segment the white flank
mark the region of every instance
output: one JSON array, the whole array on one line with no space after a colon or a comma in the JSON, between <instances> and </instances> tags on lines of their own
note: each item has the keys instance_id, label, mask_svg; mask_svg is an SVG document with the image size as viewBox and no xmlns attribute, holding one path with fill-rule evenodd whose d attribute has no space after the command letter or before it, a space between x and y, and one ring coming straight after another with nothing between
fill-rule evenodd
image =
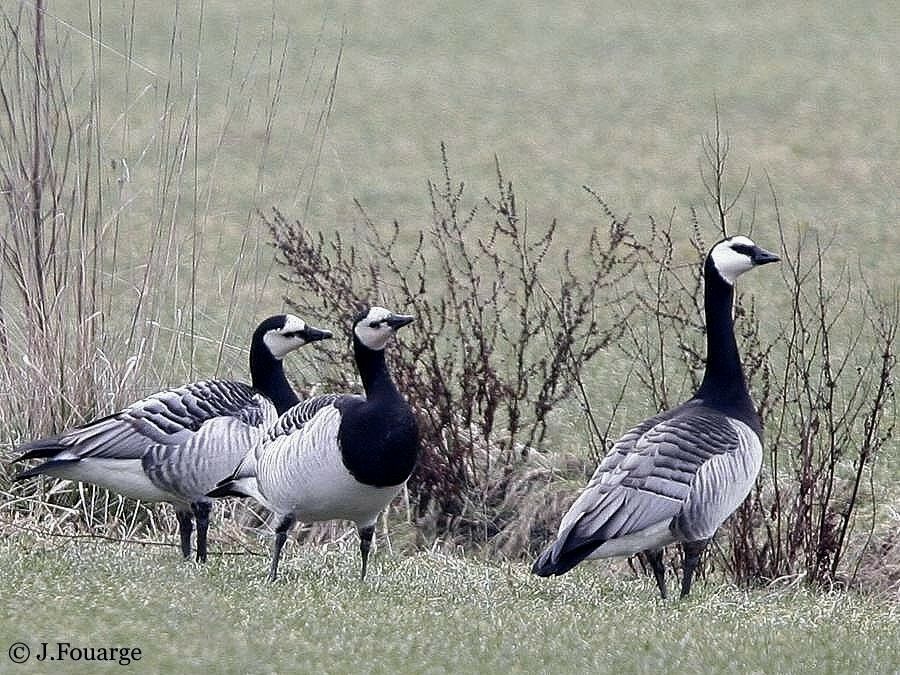
<instances>
[{"instance_id":1,"label":"white flank","mask_svg":"<svg viewBox=\"0 0 900 675\"><path fill-rule=\"evenodd\" d=\"M278 418L274 406L262 397L256 396L266 417L262 426L252 426L234 417L217 417L205 422L189 441L176 448L171 448L159 459L154 458L148 469L151 479L160 489L182 495L187 500L197 500L215 487L217 483L230 475L252 447L265 435L265 429Z\"/></svg>"},{"instance_id":2,"label":"white flank","mask_svg":"<svg viewBox=\"0 0 900 675\"><path fill-rule=\"evenodd\" d=\"M140 459L85 458L78 461L46 469L43 473L58 478L91 483L108 489L130 498L151 502L167 501L176 504L187 504L188 502L169 492L162 490L151 482L143 470Z\"/></svg>"},{"instance_id":3,"label":"white flank","mask_svg":"<svg viewBox=\"0 0 900 675\"><path fill-rule=\"evenodd\" d=\"M372 524L397 493L401 485L377 488L361 484L351 475L342 462L337 435L340 423L340 411L330 406L321 410L300 430L268 441L257 457L257 481L264 500L277 512L283 514L292 513L300 520L305 522L336 519L350 520L362 525Z\"/></svg>"},{"instance_id":4,"label":"white flank","mask_svg":"<svg viewBox=\"0 0 900 675\"><path fill-rule=\"evenodd\" d=\"M738 445L734 452L715 455L700 467L691 486L691 491L682 508L682 525L689 531L682 534L689 540L697 540L711 538L721 525L738 507L745 500L753 486L760 470L762 461L762 446L756 433L747 425L737 419L728 419L738 436Z\"/></svg>"}]
</instances>

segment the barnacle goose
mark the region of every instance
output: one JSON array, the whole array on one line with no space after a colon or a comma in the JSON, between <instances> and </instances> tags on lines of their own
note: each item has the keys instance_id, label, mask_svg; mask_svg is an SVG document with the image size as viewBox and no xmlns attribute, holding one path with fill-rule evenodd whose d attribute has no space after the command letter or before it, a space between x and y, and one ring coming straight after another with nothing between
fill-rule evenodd
<instances>
[{"instance_id":1,"label":"barnacle goose","mask_svg":"<svg viewBox=\"0 0 900 675\"><path fill-rule=\"evenodd\" d=\"M152 502L167 501L175 507L184 557L189 558L194 517L197 524L197 561L205 562L207 555L207 532L212 501L204 495L220 480L229 474L278 416L299 401L284 374L282 357L307 343L331 337L331 332L309 326L294 315L275 315L261 322L253 334L250 351L252 385L226 380L200 381L153 394L120 411L52 437L23 444L17 461L40 458L47 461L14 477L18 481L42 474L58 478L92 483L132 498Z\"/></svg>"},{"instance_id":2,"label":"barnacle goose","mask_svg":"<svg viewBox=\"0 0 900 675\"><path fill-rule=\"evenodd\" d=\"M276 580L280 555L290 529L297 520L309 522L339 519L353 521L358 529L362 562L361 579L365 578L368 557L378 516L398 493L412 472L419 452L418 426L411 407L397 389L386 366L384 349L397 330L414 320L412 316L395 314L383 307L372 307L357 315L353 327L353 345L356 364L366 395L330 394L305 400L282 415L263 440L251 451L229 479L223 480L210 496L252 496L274 513L275 537L269 575L270 582Z\"/></svg>"},{"instance_id":3,"label":"barnacle goose","mask_svg":"<svg viewBox=\"0 0 900 675\"><path fill-rule=\"evenodd\" d=\"M535 562L531 571L540 576L561 575L585 559L646 554L662 597L666 597L662 548L678 541L685 551L681 596L688 595L699 556L720 525L745 500L760 470L762 455L762 425L746 386L733 329L734 282L741 274L757 266L778 261L779 257L757 246L746 236L734 236L715 243L706 257L704 267L707 362L703 381L694 396L683 404L645 420L621 437L602 461L594 475L563 518L556 539Z\"/></svg>"}]
</instances>

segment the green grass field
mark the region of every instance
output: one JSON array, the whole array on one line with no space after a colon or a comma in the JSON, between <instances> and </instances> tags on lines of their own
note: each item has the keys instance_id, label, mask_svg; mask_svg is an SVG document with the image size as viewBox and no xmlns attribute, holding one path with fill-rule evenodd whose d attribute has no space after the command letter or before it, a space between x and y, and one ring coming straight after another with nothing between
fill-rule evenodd
<instances>
[{"instance_id":1,"label":"green grass field","mask_svg":"<svg viewBox=\"0 0 900 675\"><path fill-rule=\"evenodd\" d=\"M900 140L900 88L890 64L900 62L896 34L900 10L889 4L793 7L755 3L725 9L711 2L653 3L627 9L619 3L565 3L522 10L469 3L420 3L413 9L382 3L204 3L188 2L177 7L107 3L90 13L81 0L53 3L46 25L51 44L62 41L72 84L92 73L100 88L100 156L107 212L102 218L109 238L113 213L121 231L116 293L130 309L148 257L147 240L161 231L166 253L155 252L161 308L154 317L165 337L186 329L183 311L187 297L195 302L191 318L201 339L192 356L182 356L182 345L162 351L213 368L220 333L237 348L261 314L280 308L285 289L252 211L276 206L320 231L353 234L360 220L355 198L379 224L398 219L407 234L427 226L431 214L425 181L440 178L440 141L446 141L455 178L467 182L466 207L495 194L494 156L498 157L531 222L542 225L557 217L564 237L571 240L606 220L581 185L590 185L639 230L648 230L648 215L663 223L674 210L685 235L690 207L698 208L709 240L717 236L703 214L704 188L700 174L701 138L714 129L714 100L731 140L730 164L735 186L750 167L748 189L732 216L733 229L748 229L753 218L762 243L775 246L774 210L766 180L771 177L788 230L812 230L835 242L830 257L834 264L860 265L875 288L890 289L895 279L891 252L900 249ZM245 356L229 347L219 372L243 372ZM339 50L343 52L327 124L321 122ZM75 97L79 113L87 109L88 86ZM253 306L257 311L227 315L234 306ZM182 157L175 149L181 131L187 139ZM123 159L129 167L128 180L121 184ZM85 35L99 36L103 49Z\"/></svg>"},{"instance_id":2,"label":"green grass field","mask_svg":"<svg viewBox=\"0 0 900 675\"><path fill-rule=\"evenodd\" d=\"M22 641L38 653L41 642L69 642L73 646L139 647L143 656L130 667L139 672L516 673L606 672L613 673L895 673L900 671L900 613L895 605L845 593L812 594L799 588L748 592L702 582L688 601L659 601L651 579L610 578L591 566L554 581L535 579L522 564L491 564L452 556L424 553L402 558L379 552L366 584L357 582L357 550L350 546L289 548L282 579L273 586L264 581L265 557L213 557L206 567L181 562L173 549L74 542L46 548L8 540L0 544L0 562L6 574L0 595L6 611L0 622L2 648ZM66 662L64 672L103 672L114 665ZM4 655L3 672L48 672L39 663L11 666Z\"/></svg>"},{"instance_id":3,"label":"green grass field","mask_svg":"<svg viewBox=\"0 0 900 675\"><path fill-rule=\"evenodd\" d=\"M100 219L105 237L119 236L118 268L108 273L112 317L130 319L145 266L159 265L145 313L162 336L145 362L149 376L122 381L109 398L129 400L216 365L218 376L246 379L245 336L261 317L281 310L285 289L253 210L274 206L322 231L353 235L359 222L355 198L379 224L398 219L405 234L427 226L431 216L425 181L441 179L440 142L445 141L455 177L466 182L467 206L495 193L495 155L533 224L557 218L567 243L606 219L581 186L591 186L638 229L649 230L647 217L687 223L690 207L697 207L709 241L716 236L702 209L701 138L714 129L714 100L731 140L730 166L736 183L750 166L748 189L732 216L734 230L754 227L761 245L777 247L770 177L788 233L812 230L833 241L826 270L858 266L877 291L897 289L896 254L900 247L900 5L893 3L745 4L727 7L707 0L682 3L557 3L548 7L454 3L203 3L180 3L119 3L62 0L49 6L48 33L73 66L69 80L82 131L89 128L83 74L92 72L100 89L97 156L105 211ZM701 579L689 600L660 602L650 580L610 575L606 563L586 566L559 580L534 579L524 566L438 554L378 554L368 582L358 584L355 547L290 547L279 584L264 583L265 557L215 555L207 568L179 561L175 549L66 540L38 542L1 522L0 672L47 672L41 664L12 665L3 651L18 640L35 649L43 642L140 647L144 656L129 668L160 672L654 672L899 673L900 607L896 598L810 591L801 586L747 591ZM896 522L897 439L878 462L872 490L883 497L878 523ZM598 356L588 380L601 401L616 393L625 367L612 352ZM560 411L556 436L575 451L585 446L576 406ZM193 273L198 340L193 353L171 336L185 330ZM746 283L765 299L778 292L779 276L761 274ZM328 124L320 121L339 50L343 49ZM2 278L3 317L15 319L10 277ZM119 351L113 337L105 356L118 368L136 353ZM651 412L642 398L621 403L634 420ZM65 672L99 672L96 664L65 663ZM302 383L310 378L292 359L287 366ZM3 0L0 9L14 17L21 4ZM148 241L162 242L149 259ZM11 422L19 432L29 416ZM218 364L219 337L227 344Z\"/></svg>"},{"instance_id":4,"label":"green grass field","mask_svg":"<svg viewBox=\"0 0 900 675\"><path fill-rule=\"evenodd\" d=\"M309 137L326 92L314 85L329 76L345 30L342 60L308 219L313 227L347 231L357 218L352 199L358 199L379 222L398 218L407 228L422 226L430 211L424 188L426 178L440 178L439 141L447 141L452 163L470 186L472 200L494 192L494 158L497 154L537 223L556 216L573 235L598 218L580 186L592 185L620 212L664 219L673 207L684 213L705 198L698 170L701 137L713 130L715 98L732 141L732 166L736 180L751 166L750 194L759 194L758 219L772 219L765 172L778 190L785 222L836 232L849 258L876 244L884 254L898 247L900 88L891 65L900 61L900 47L894 37L900 21L900 9L889 3L787 6L757 3L725 8L706 1L624 7L619 2L563 3L524 10L466 2L422 2L413 9L386 3L296 3L278 0L269 4L220 3L204 5L202 26L198 3L181 4L175 33L173 9L137 5L133 47L126 40L131 6L102 7L102 40L120 53L131 53L135 66L109 50L100 50L107 136L105 154L129 157L134 190L145 189L156 180L152 150L159 105L166 94L175 99L175 123L190 101L196 76L201 185L215 183L209 208L211 232L235 235L244 227L247 207L278 205L290 215L303 216L306 195L295 186L310 169ZM282 49L287 59L270 144L266 145L266 94L273 86ZM91 30L83 2L69 0L52 5L53 14L84 33ZM47 26L71 40L70 50L87 69L91 43L53 20ZM221 146L217 141L227 113L234 115ZM257 171L263 147L267 149L265 170ZM121 115L132 124L126 137Z\"/></svg>"}]
</instances>

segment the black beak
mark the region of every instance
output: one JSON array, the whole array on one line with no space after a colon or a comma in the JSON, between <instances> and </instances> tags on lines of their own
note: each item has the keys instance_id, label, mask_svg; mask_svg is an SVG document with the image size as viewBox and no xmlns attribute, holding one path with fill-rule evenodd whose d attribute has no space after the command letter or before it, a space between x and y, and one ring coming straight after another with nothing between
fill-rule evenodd
<instances>
[{"instance_id":1,"label":"black beak","mask_svg":"<svg viewBox=\"0 0 900 675\"><path fill-rule=\"evenodd\" d=\"M306 326L300 334L307 343L328 339L334 337L331 331L320 329L310 326Z\"/></svg>"},{"instance_id":2,"label":"black beak","mask_svg":"<svg viewBox=\"0 0 900 675\"><path fill-rule=\"evenodd\" d=\"M394 331L414 321L414 317L410 315L390 314L385 321Z\"/></svg>"},{"instance_id":3,"label":"black beak","mask_svg":"<svg viewBox=\"0 0 900 675\"><path fill-rule=\"evenodd\" d=\"M753 249L752 258L753 264L757 266L780 261L780 258L776 255L758 246Z\"/></svg>"}]
</instances>

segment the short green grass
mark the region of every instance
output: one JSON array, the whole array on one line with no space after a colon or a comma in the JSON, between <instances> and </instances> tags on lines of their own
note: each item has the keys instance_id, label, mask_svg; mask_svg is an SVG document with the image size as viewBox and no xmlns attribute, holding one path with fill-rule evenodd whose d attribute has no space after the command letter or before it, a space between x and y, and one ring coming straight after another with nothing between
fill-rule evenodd
<instances>
[{"instance_id":1,"label":"short green grass","mask_svg":"<svg viewBox=\"0 0 900 675\"><path fill-rule=\"evenodd\" d=\"M312 227L347 232L357 217L353 201L358 198L380 223L397 217L405 228L420 226L430 214L424 180L440 177L439 141L446 141L459 178L469 182L473 199L494 191L494 154L498 155L536 222L558 217L564 230L574 235L599 219L580 186L590 184L622 212L664 219L674 206L683 213L705 197L697 171L701 136L712 131L714 98L733 143L730 157L736 180L751 165L751 191L760 193L759 219L772 220L765 175L770 174L788 224L805 223L827 234L835 228L851 259L876 244L880 254L896 248L900 205L897 194L900 85L890 64L900 61L900 46L895 38L900 12L894 3L784 5L756 2L725 6L706 0L678 3L561 2L522 10L473 2L421 2L412 7L383 2L358 4L275 0L270 3L204 3L188 2L174 5L108 3L102 9L103 42L124 54L134 11L134 60L154 73L132 66L126 92L124 58L108 50L101 52L107 156L129 159L136 191L154 183L154 165L140 154L158 122L154 105L174 85L178 116L193 92L192 76L199 74L200 181L215 180L207 231L237 239L249 207L276 204L292 216L301 216L307 195L295 193L300 174L309 169L307 141L324 92L311 96L308 78L331 68L344 33L341 66L309 217ZM264 107L285 39L288 59L262 183L256 168L266 124ZM53 2L52 15L83 32L90 31L90 16L81 0ZM53 18L47 25L69 39L76 71L90 68L90 42ZM243 101L220 149L216 140L225 117L243 95ZM131 121L128 140L121 139L121 113ZM238 94L236 81L246 74L252 83ZM237 75L230 73L234 45ZM213 172L210 154L221 158ZM753 205L742 204L747 219Z\"/></svg>"},{"instance_id":2,"label":"short green grass","mask_svg":"<svg viewBox=\"0 0 900 675\"><path fill-rule=\"evenodd\" d=\"M36 663L13 667L4 651L17 640L38 649L41 642L69 641L73 646L139 646L143 657L135 669L144 672L512 673L639 672L672 673L900 673L900 608L895 602L842 593L816 595L801 589L745 590L701 580L690 599L660 601L650 579L610 577L603 562L581 568L559 579L544 580L531 576L524 564L492 564L429 552L401 558L379 550L367 581L359 584L356 546L288 547L281 580L272 586L263 579L268 560L254 556L213 556L207 566L182 562L173 549L78 541L46 546L9 538L0 545L0 564L3 568L0 671L27 673L47 670ZM66 663L64 672L103 672L95 663Z\"/></svg>"}]
</instances>

